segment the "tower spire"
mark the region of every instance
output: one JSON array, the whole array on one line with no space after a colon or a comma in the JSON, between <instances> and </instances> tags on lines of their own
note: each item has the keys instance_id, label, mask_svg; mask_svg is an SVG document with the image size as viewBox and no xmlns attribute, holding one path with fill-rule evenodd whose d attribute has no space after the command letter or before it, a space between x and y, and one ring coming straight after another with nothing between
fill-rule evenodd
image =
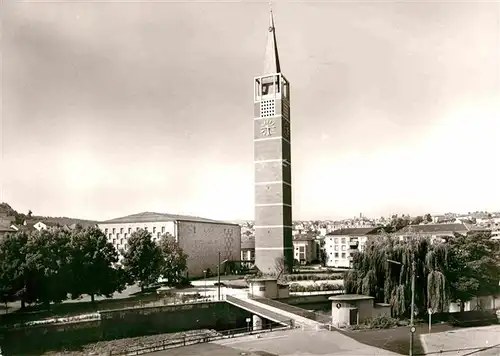
<instances>
[{"instance_id":1,"label":"tower spire","mask_svg":"<svg viewBox=\"0 0 500 356\"><path fill-rule=\"evenodd\" d=\"M276 38L274 22L273 14L272 10L271 3L269 3L269 20L268 37L265 55L264 66L264 75L268 74L279 73L281 72Z\"/></svg>"}]
</instances>

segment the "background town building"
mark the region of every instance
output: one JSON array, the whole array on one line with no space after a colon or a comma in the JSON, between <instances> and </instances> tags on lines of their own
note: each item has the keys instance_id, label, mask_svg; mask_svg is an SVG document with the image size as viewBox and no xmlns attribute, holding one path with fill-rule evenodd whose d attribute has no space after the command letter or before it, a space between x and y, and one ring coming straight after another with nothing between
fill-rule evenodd
<instances>
[{"instance_id":1,"label":"background town building","mask_svg":"<svg viewBox=\"0 0 500 356\"><path fill-rule=\"evenodd\" d=\"M241 245L241 261L247 265L247 267L251 267L255 262L255 239L252 235L251 237L242 238Z\"/></svg>"},{"instance_id":2,"label":"background town building","mask_svg":"<svg viewBox=\"0 0 500 356\"><path fill-rule=\"evenodd\" d=\"M466 235L473 230L472 226L462 223L449 223L447 224L436 224L414 225L409 225L396 232L396 236L404 237L412 234L413 233L430 238L431 243L445 241L447 238L452 237L456 234Z\"/></svg>"},{"instance_id":3,"label":"background town building","mask_svg":"<svg viewBox=\"0 0 500 356\"><path fill-rule=\"evenodd\" d=\"M143 229L151 233L154 241L159 241L162 235L167 233L173 236L188 256L187 263L189 277L204 276L203 271L209 269L215 274L217 270L219 251L221 255L221 260L240 261L241 241L241 227L236 224L196 217L179 215L145 212L105 221L97 225L105 233L109 241L119 250L127 250L127 240L133 232Z\"/></svg>"},{"instance_id":4,"label":"background town building","mask_svg":"<svg viewBox=\"0 0 500 356\"><path fill-rule=\"evenodd\" d=\"M294 257L295 261L302 265L309 264L314 261L318 260L318 245L316 241L315 236L311 234L306 234L302 235L296 235L293 240L294 252Z\"/></svg>"}]
</instances>

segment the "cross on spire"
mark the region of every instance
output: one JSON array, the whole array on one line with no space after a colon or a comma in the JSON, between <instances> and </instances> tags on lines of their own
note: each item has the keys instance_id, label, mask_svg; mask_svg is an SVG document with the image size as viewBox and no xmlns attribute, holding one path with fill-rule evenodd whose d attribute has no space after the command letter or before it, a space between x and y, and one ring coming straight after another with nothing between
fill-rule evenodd
<instances>
[{"instance_id":1,"label":"cross on spire","mask_svg":"<svg viewBox=\"0 0 500 356\"><path fill-rule=\"evenodd\" d=\"M264 75L276 73L280 73L281 71L278 52L275 30L273 14L272 10L271 1L269 4L269 20L268 37L265 55L264 66Z\"/></svg>"}]
</instances>

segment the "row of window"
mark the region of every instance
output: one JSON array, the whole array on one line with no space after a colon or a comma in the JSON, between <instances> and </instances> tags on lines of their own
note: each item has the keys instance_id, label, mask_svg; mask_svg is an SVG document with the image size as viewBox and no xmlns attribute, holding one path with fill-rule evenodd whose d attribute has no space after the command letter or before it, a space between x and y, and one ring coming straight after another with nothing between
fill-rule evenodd
<instances>
[{"instance_id":1,"label":"row of window","mask_svg":"<svg viewBox=\"0 0 500 356\"><path fill-rule=\"evenodd\" d=\"M339 258L339 253L337 252L334 253L334 258ZM346 258L346 253L341 253L341 258ZM330 252L330 255L332 255L332 252Z\"/></svg>"},{"instance_id":2,"label":"row of window","mask_svg":"<svg viewBox=\"0 0 500 356\"><path fill-rule=\"evenodd\" d=\"M356 239L352 239L352 237L348 242L347 240L344 236L343 238L333 238L334 244L338 244L340 242L341 244L345 244L351 242L355 242L359 241ZM331 240L332 240L332 238L328 239Z\"/></svg>"},{"instance_id":3,"label":"row of window","mask_svg":"<svg viewBox=\"0 0 500 356\"><path fill-rule=\"evenodd\" d=\"M160 238L161 234L162 233L158 232L157 231L156 236L157 237L153 236L153 241L156 238ZM108 237L111 241L113 234L111 233L109 233L108 236ZM124 235L123 235L125 239L128 238L128 233L124 233ZM116 238L120 238L120 233L115 234Z\"/></svg>"},{"instance_id":4,"label":"row of window","mask_svg":"<svg viewBox=\"0 0 500 356\"><path fill-rule=\"evenodd\" d=\"M161 233L164 234L166 230L165 226L162 226L161 229ZM153 227L152 231L153 235L155 233L157 233L157 228L155 227ZM119 234L123 234L124 232L124 228L120 228L119 230ZM116 234L116 228L112 228L112 230L111 234ZM130 234L132 233L132 229L130 226L128 229L128 234ZM105 234L108 234L108 228L105 228ZM136 227L136 231L140 231L140 227ZM148 227L144 227L144 231L148 231Z\"/></svg>"},{"instance_id":5,"label":"row of window","mask_svg":"<svg viewBox=\"0 0 500 356\"><path fill-rule=\"evenodd\" d=\"M339 249L339 245L335 245L333 246L335 251L338 251ZM346 251L346 245L341 245L341 249L342 251ZM329 249L332 249L332 245L329 245Z\"/></svg>"},{"instance_id":6,"label":"row of window","mask_svg":"<svg viewBox=\"0 0 500 356\"><path fill-rule=\"evenodd\" d=\"M112 244L116 247L114 248L123 249L121 248L126 249L128 245L127 242L127 240L123 238L117 239L116 238L112 240ZM155 242L159 240L159 235L158 238L154 237L151 239Z\"/></svg>"}]
</instances>

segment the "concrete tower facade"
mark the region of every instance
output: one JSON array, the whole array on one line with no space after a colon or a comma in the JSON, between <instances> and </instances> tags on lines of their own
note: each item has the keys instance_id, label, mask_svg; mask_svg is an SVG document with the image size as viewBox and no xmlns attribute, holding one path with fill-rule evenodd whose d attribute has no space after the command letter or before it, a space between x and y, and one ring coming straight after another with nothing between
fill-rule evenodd
<instances>
[{"instance_id":1,"label":"concrete tower facade","mask_svg":"<svg viewBox=\"0 0 500 356\"><path fill-rule=\"evenodd\" d=\"M254 79L254 146L255 186L255 264L263 274L278 273L284 262L286 271L291 272L293 263L292 211L291 156L290 114L290 84L281 72L274 23L273 14L270 10L268 37L265 58L263 75Z\"/></svg>"}]
</instances>

